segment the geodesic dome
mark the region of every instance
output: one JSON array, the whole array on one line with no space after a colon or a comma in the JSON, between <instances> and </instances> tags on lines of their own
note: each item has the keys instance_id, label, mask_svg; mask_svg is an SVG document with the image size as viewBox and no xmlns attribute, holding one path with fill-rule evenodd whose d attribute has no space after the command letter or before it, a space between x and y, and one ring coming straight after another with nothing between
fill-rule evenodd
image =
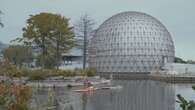
<instances>
[{"instance_id":1,"label":"geodesic dome","mask_svg":"<svg viewBox=\"0 0 195 110\"><path fill-rule=\"evenodd\" d=\"M147 14L139 12L133 12L125 12L117 14L106 20L97 30L94 37L91 39L89 53L89 66L96 68L98 73L147 73L153 70L160 69L165 63L169 63L174 61L174 55L175 53L174 48L174 44L170 34L164 25L159 21L155 18Z\"/></svg>"}]
</instances>

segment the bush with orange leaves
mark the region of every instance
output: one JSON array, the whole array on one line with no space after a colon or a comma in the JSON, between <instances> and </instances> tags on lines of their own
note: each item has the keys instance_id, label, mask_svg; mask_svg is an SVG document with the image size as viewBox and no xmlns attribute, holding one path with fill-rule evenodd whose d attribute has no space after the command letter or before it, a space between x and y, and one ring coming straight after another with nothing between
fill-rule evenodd
<instances>
[{"instance_id":1,"label":"bush with orange leaves","mask_svg":"<svg viewBox=\"0 0 195 110\"><path fill-rule=\"evenodd\" d=\"M29 103L30 100L32 95L31 88L24 85L18 85L12 84L9 82L2 82L4 83L0 83L0 110L30 110Z\"/></svg>"}]
</instances>

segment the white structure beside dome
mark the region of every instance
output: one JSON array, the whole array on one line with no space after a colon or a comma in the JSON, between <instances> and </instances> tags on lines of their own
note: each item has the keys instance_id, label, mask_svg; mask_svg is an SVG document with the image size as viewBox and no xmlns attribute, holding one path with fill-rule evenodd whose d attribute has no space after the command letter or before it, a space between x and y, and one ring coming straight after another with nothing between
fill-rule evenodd
<instances>
[{"instance_id":1,"label":"white structure beside dome","mask_svg":"<svg viewBox=\"0 0 195 110\"><path fill-rule=\"evenodd\" d=\"M89 57L89 66L96 68L98 73L113 73L111 74L118 73L148 73L153 70L161 68L166 63L170 63L174 61L174 57L175 53L174 48L174 44L170 34L164 25L159 21L155 18L147 14L139 12L133 12L125 12L117 14L106 20L98 29L95 35L91 40L90 44Z\"/></svg>"}]
</instances>

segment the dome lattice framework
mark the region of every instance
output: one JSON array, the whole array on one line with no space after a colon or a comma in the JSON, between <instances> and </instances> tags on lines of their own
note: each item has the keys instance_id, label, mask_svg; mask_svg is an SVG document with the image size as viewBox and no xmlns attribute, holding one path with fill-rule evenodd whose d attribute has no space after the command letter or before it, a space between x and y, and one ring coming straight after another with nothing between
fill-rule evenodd
<instances>
[{"instance_id":1,"label":"dome lattice framework","mask_svg":"<svg viewBox=\"0 0 195 110\"><path fill-rule=\"evenodd\" d=\"M174 44L170 34L164 25L159 21L155 18L151 16L144 13L136 12L124 12L113 16L105 21L97 30L95 36L91 39L89 51L89 66L96 68L98 73L144 73L149 72L153 70L159 69L167 62L169 63L174 61Z\"/></svg>"}]
</instances>

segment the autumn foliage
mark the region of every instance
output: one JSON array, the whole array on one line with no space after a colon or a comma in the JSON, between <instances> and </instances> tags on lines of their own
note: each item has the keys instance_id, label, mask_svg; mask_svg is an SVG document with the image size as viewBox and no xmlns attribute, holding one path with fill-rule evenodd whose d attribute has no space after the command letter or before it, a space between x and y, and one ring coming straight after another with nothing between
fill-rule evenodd
<instances>
[{"instance_id":1,"label":"autumn foliage","mask_svg":"<svg viewBox=\"0 0 195 110\"><path fill-rule=\"evenodd\" d=\"M13 84L6 82L1 82L0 85L0 109L3 110L29 110L29 105L28 105L32 95L31 90L31 88L24 85L19 85Z\"/></svg>"}]
</instances>

